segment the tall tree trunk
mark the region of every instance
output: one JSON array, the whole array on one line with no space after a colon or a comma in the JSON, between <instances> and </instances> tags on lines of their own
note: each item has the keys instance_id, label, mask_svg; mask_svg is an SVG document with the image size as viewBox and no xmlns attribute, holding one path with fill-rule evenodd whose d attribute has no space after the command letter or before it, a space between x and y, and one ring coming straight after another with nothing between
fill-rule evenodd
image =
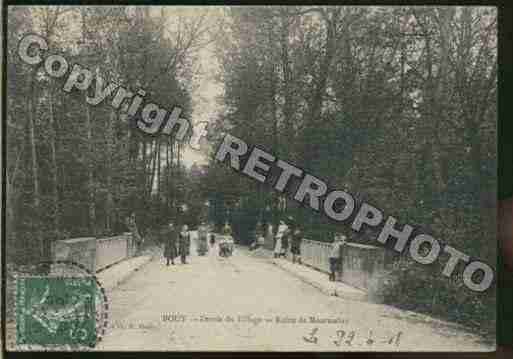
<instances>
[{"instance_id":1,"label":"tall tree trunk","mask_svg":"<svg viewBox=\"0 0 513 359\"><path fill-rule=\"evenodd\" d=\"M38 172L37 155L36 143L35 134L35 112L36 110L34 105L35 93L34 77L38 73L34 71L31 75L30 82L30 94L28 100L29 126L29 136L31 156L32 173L33 187L33 201L36 211L39 209L40 203L39 170Z\"/></svg>"},{"instance_id":2,"label":"tall tree trunk","mask_svg":"<svg viewBox=\"0 0 513 359\"><path fill-rule=\"evenodd\" d=\"M181 143L177 141L177 173L178 177L180 177L181 171Z\"/></svg>"},{"instance_id":3,"label":"tall tree trunk","mask_svg":"<svg viewBox=\"0 0 513 359\"><path fill-rule=\"evenodd\" d=\"M174 148L176 142L171 139L169 139L170 143L169 150L169 177L170 181L169 188L169 198L171 210L171 212L173 215L176 207L175 204L175 185L174 172L175 174L174 167L174 158L175 152Z\"/></svg>"},{"instance_id":4,"label":"tall tree trunk","mask_svg":"<svg viewBox=\"0 0 513 359\"><path fill-rule=\"evenodd\" d=\"M283 76L284 101L284 108L283 112L284 118L284 127L289 149L294 149L294 133L292 119L293 110L292 95L292 74L290 66L289 51L289 31L290 21L288 16L283 16L282 18L281 39L281 57ZM273 89L275 91L274 86Z\"/></svg>"},{"instance_id":5,"label":"tall tree trunk","mask_svg":"<svg viewBox=\"0 0 513 359\"><path fill-rule=\"evenodd\" d=\"M165 161L166 166L165 179L165 196L166 210L169 214L170 196L170 187L169 189L170 181L170 160L169 162L170 156L169 152L170 150L170 145L169 138L166 138L165 147L166 152Z\"/></svg>"},{"instance_id":6,"label":"tall tree trunk","mask_svg":"<svg viewBox=\"0 0 513 359\"><path fill-rule=\"evenodd\" d=\"M306 119L306 123L304 135L304 140L303 159L305 168L312 170L313 161L318 158L318 143L320 143L321 139L311 137L311 135L316 133L316 129L320 120L322 111L323 99L326 91L327 83L330 67L336 51L337 27L341 13L341 9L337 8L330 11L331 17L328 13L325 20L326 24L326 39L324 47L324 55L321 60L318 75L316 76L314 92L309 105L308 117Z\"/></svg>"},{"instance_id":7,"label":"tall tree trunk","mask_svg":"<svg viewBox=\"0 0 513 359\"><path fill-rule=\"evenodd\" d=\"M41 228L41 212L40 205L41 201L40 197L39 174L35 133L35 122L36 110L34 102L36 97L35 90L35 78L37 74L37 70L33 70L30 75L30 89L28 99L28 109L29 119L28 123L29 127L29 142L31 158L33 193L34 216L33 221L35 225L35 235L37 239L39 248L40 259L46 260L45 255L46 251L45 242Z\"/></svg>"},{"instance_id":8,"label":"tall tree trunk","mask_svg":"<svg viewBox=\"0 0 513 359\"><path fill-rule=\"evenodd\" d=\"M423 131L424 140L423 149L424 157L421 165L424 171L423 197L433 207L437 207L437 203L441 198L443 187L443 182L441 176L440 154L438 126L438 121L437 117L440 113L437 101L437 93L438 87L433 72L433 57L431 43L432 39L431 34L425 33L426 62L427 77L426 88L426 96L427 100L424 109Z\"/></svg>"},{"instance_id":9,"label":"tall tree trunk","mask_svg":"<svg viewBox=\"0 0 513 359\"><path fill-rule=\"evenodd\" d=\"M433 95L435 102L434 104L438 111L433 119L434 123L434 142L435 147L433 153L433 160L436 164L435 168L438 173L435 177L437 181L437 191L443 194L445 191L448 178L444 177L446 165L447 157L442 155L443 151L443 145L441 140L440 127L441 123L446 122L448 117L450 92L451 82L449 78L450 44L450 22L453 15L454 9L450 8L440 8L440 58L437 76L437 86Z\"/></svg>"},{"instance_id":10,"label":"tall tree trunk","mask_svg":"<svg viewBox=\"0 0 513 359\"><path fill-rule=\"evenodd\" d=\"M271 64L269 75L270 77L270 98L272 111L273 131L273 145L275 154L278 158L281 150L279 140L279 132L277 111L276 96L276 81L274 64ZM279 196L275 195L273 198L273 222L275 229L278 221L278 212Z\"/></svg>"},{"instance_id":11,"label":"tall tree trunk","mask_svg":"<svg viewBox=\"0 0 513 359\"><path fill-rule=\"evenodd\" d=\"M160 138L157 138L157 158L156 185L156 192L158 201L160 202L160 192L161 168L161 143Z\"/></svg>"},{"instance_id":12,"label":"tall tree trunk","mask_svg":"<svg viewBox=\"0 0 513 359\"><path fill-rule=\"evenodd\" d=\"M6 181L5 179L6 186L5 190L6 204L5 208L6 212L6 220L5 222L6 234L15 238L15 225L14 227L16 213L15 206L19 193L16 185L16 181L19 170L20 163L23 157L23 147L18 153L16 159L13 170L12 171L12 175L10 175L6 167Z\"/></svg>"},{"instance_id":13,"label":"tall tree trunk","mask_svg":"<svg viewBox=\"0 0 513 359\"><path fill-rule=\"evenodd\" d=\"M336 29L339 21L340 13L341 9L333 9L331 18L327 22L327 32L325 46L325 52L320 64L319 73L316 80L316 84L310 107L310 121L315 122L319 120L321 114L323 98L326 90L328 76L332 61L336 51L336 43L337 33Z\"/></svg>"},{"instance_id":14,"label":"tall tree trunk","mask_svg":"<svg viewBox=\"0 0 513 359\"><path fill-rule=\"evenodd\" d=\"M145 138L142 138L141 151L141 160L138 167L140 169L136 176L139 178L138 184L137 185L136 190L138 194L138 201L139 199L144 207L146 203L147 181L148 172L147 156L148 148L148 144ZM137 203L133 204L137 206Z\"/></svg>"},{"instance_id":15,"label":"tall tree trunk","mask_svg":"<svg viewBox=\"0 0 513 359\"><path fill-rule=\"evenodd\" d=\"M91 115L89 105L85 104L86 120L87 129L88 151L89 158L88 161L88 193L89 197L88 204L89 227L92 235L96 237L96 222L95 199L94 169L94 155L93 132L93 127Z\"/></svg>"},{"instance_id":16,"label":"tall tree trunk","mask_svg":"<svg viewBox=\"0 0 513 359\"><path fill-rule=\"evenodd\" d=\"M86 100L87 92L86 93L83 100L84 102L86 119L88 152L87 161L87 176L88 198L88 220L89 230L92 236L96 237L96 218L95 197L94 170L94 161L95 157L94 154L93 133L93 123L89 105L88 105ZM80 11L81 21L82 39L87 49L87 35L88 31L87 22L87 8L82 8Z\"/></svg>"},{"instance_id":17,"label":"tall tree trunk","mask_svg":"<svg viewBox=\"0 0 513 359\"><path fill-rule=\"evenodd\" d=\"M53 178L52 185L54 213L53 212L54 227L56 231L59 231L60 225L59 195L58 168L56 149L57 145L57 132L55 120L54 115L54 106L53 93L51 88L49 94L49 107L50 127L52 136L50 143L51 147L52 175Z\"/></svg>"},{"instance_id":18,"label":"tall tree trunk","mask_svg":"<svg viewBox=\"0 0 513 359\"><path fill-rule=\"evenodd\" d=\"M175 189L176 187L175 194L175 205L177 206L181 205L181 203L183 199L182 194L183 196L181 184L182 183L181 154L181 144L179 141L175 141L176 143L176 151L177 165L175 171L175 176L177 180L176 182Z\"/></svg>"},{"instance_id":19,"label":"tall tree trunk","mask_svg":"<svg viewBox=\"0 0 513 359\"><path fill-rule=\"evenodd\" d=\"M148 196L148 198L151 198L153 187L155 181L155 177L157 161L158 148L157 141L154 141L152 157L152 162L151 169L149 177Z\"/></svg>"},{"instance_id":20,"label":"tall tree trunk","mask_svg":"<svg viewBox=\"0 0 513 359\"><path fill-rule=\"evenodd\" d=\"M112 175L113 171L113 163L112 158L113 154L114 132L114 127L113 129L116 114L112 108L111 110L107 125L107 130L106 134L107 140L107 154L106 183L107 189L106 212L106 228L108 232L111 232L113 223L112 222L114 208L113 201Z\"/></svg>"}]
</instances>

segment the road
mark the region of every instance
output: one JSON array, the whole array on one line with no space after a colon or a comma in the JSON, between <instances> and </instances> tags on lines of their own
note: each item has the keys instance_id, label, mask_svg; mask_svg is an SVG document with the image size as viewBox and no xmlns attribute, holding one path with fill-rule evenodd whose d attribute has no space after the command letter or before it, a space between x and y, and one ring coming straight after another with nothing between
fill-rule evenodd
<instances>
[{"instance_id":1,"label":"road","mask_svg":"<svg viewBox=\"0 0 513 359\"><path fill-rule=\"evenodd\" d=\"M163 257L157 257L108 294L110 304L109 311L110 325L102 341L97 346L97 350L134 351L202 351L206 350L245 351L375 351L417 350L422 351L490 351L493 347L456 326L420 316L413 316L389 306L348 300L326 295L276 266L265 255L255 255L243 248L237 248L231 258L220 258L215 247L207 256L199 257L193 251L189 263L166 267Z\"/></svg>"}]
</instances>

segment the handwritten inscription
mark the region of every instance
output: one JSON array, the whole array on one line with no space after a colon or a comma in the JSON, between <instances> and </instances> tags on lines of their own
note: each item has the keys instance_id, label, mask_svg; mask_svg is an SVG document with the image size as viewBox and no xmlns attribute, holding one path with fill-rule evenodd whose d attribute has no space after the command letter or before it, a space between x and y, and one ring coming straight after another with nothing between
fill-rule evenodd
<instances>
[{"instance_id":1,"label":"handwritten inscription","mask_svg":"<svg viewBox=\"0 0 513 359\"><path fill-rule=\"evenodd\" d=\"M395 332L391 334L383 335L377 335L371 330L365 333L360 333L356 330L339 329L334 332L331 337L331 341L336 347L351 346L360 338L366 346L371 346L377 343L399 346L401 338L403 335L402 331ZM322 341L319 335L319 328L315 327L302 338L305 342L313 344L318 344Z\"/></svg>"},{"instance_id":2,"label":"handwritten inscription","mask_svg":"<svg viewBox=\"0 0 513 359\"><path fill-rule=\"evenodd\" d=\"M300 331L298 339L309 345L332 345L336 348L364 347L383 346L398 347L404 338L404 331L392 331L385 328L378 329L374 328L365 330L347 326L348 320L340 317L294 316L285 315L281 316L260 316L248 314L230 315L204 314L197 315L177 313L162 313L160 322L130 322L116 321L112 323L111 328L116 329L153 330L163 328L167 324L173 325L169 334L169 340L174 341L181 331L175 331L177 327L187 323L202 323L206 325L217 325L221 323L229 323L233 324L242 323L254 327L261 325L277 325L286 328L290 325L302 325L305 331L302 335Z\"/></svg>"}]
</instances>

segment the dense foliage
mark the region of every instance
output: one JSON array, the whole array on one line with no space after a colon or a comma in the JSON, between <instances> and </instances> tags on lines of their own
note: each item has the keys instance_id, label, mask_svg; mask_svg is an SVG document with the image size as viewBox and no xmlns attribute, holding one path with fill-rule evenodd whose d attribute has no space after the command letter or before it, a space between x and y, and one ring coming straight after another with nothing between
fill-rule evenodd
<instances>
[{"instance_id":1,"label":"dense foliage","mask_svg":"<svg viewBox=\"0 0 513 359\"><path fill-rule=\"evenodd\" d=\"M279 216L292 214L303 227L306 238L330 242L334 231L345 231L353 241L375 244L376 233L352 233L347 224L336 224L289 199L279 198L268 186L257 183L212 160L206 168L185 169L183 162L183 146L168 137L148 137L137 130L123 109L117 112L107 105L88 107L83 92L63 93L61 79L49 79L41 67L34 68L22 62L17 53L18 40L26 33L37 33L47 38L52 50L134 90L145 88L147 97L169 109L180 104L185 117L192 115L192 87L197 69L197 50L212 40L219 68L217 79L225 91L218 100L222 111L211 127L209 140L215 145L226 131L308 171L334 188L346 189L361 201L368 201L404 224L411 224L476 258L495 264L495 243L497 29L495 9L483 7L319 7L279 6L222 8L220 16L182 16L179 9L105 6L97 7L13 7L9 8L7 68L7 211L6 216L8 261L33 262L48 256L49 244L56 239L83 236L102 236L126 231L125 218L134 212L142 234L180 216L179 208L187 203L189 214L182 219L193 225L209 218L219 226L229 219L239 240L247 243L257 221L276 223ZM440 268L421 266L402 260L395 266L386 291L386 300L393 304L483 326L491 331L496 310L494 289L479 295L458 286L462 282L440 276ZM217 22L215 32L205 26L208 18Z\"/></svg>"},{"instance_id":2,"label":"dense foliage","mask_svg":"<svg viewBox=\"0 0 513 359\"><path fill-rule=\"evenodd\" d=\"M225 88L222 100L226 107L219 119L217 133L228 132L306 170L337 188L345 189L397 218L400 226L407 223L422 229L471 256L495 264L496 113L497 47L496 12L493 8L423 7L252 7L227 9L224 31L218 35L217 54L221 65L219 77ZM435 313L450 319L469 319L490 324L494 314L494 293L479 295L458 287L455 281L439 276L440 270L405 262L394 270L392 288L387 289L387 302ZM270 188L235 173L224 165L212 162L204 185L217 206L229 206L237 216L264 219L271 209L273 219L285 214L278 210L279 199ZM289 197L286 212L298 218L308 238L331 242L334 230L346 231L354 241L376 244L376 233L352 233L348 225L334 224L313 211L299 206ZM223 220L230 212L222 209L217 215Z\"/></svg>"},{"instance_id":3,"label":"dense foliage","mask_svg":"<svg viewBox=\"0 0 513 359\"><path fill-rule=\"evenodd\" d=\"M206 13L189 18L179 11L143 7L13 7L9 8L7 79L7 228L9 261L32 262L46 258L52 240L83 236L105 236L128 231L125 219L135 212L138 227L143 235L151 228L180 216L179 207L188 200L190 175L184 166L182 157L185 145L168 136L148 136L134 126L134 119L127 116L127 105L116 112L110 105L111 97L98 106L88 106L83 91L63 92L62 87L67 76L57 79L48 77L42 64L35 67L24 63L17 53L18 41L28 33L35 33L47 39L50 53L61 53L70 63L77 63L102 76L106 83L113 81L134 91L145 89L147 101L157 103L169 110L178 104L183 110L183 117L190 118L192 107L192 78L198 70L193 63L198 50L205 42Z\"/></svg>"}]
</instances>

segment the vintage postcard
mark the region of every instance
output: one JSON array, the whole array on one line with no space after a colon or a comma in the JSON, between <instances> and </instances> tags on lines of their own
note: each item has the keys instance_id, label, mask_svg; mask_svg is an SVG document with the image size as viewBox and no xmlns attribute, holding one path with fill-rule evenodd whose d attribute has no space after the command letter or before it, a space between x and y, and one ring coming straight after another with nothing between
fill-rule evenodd
<instances>
[{"instance_id":1,"label":"vintage postcard","mask_svg":"<svg viewBox=\"0 0 513 359\"><path fill-rule=\"evenodd\" d=\"M4 139L5 233L1 246L5 254L4 342L6 351L206 351L367 352L438 351L488 352L496 349L497 27L498 8L463 6L6 6Z\"/></svg>"}]
</instances>

